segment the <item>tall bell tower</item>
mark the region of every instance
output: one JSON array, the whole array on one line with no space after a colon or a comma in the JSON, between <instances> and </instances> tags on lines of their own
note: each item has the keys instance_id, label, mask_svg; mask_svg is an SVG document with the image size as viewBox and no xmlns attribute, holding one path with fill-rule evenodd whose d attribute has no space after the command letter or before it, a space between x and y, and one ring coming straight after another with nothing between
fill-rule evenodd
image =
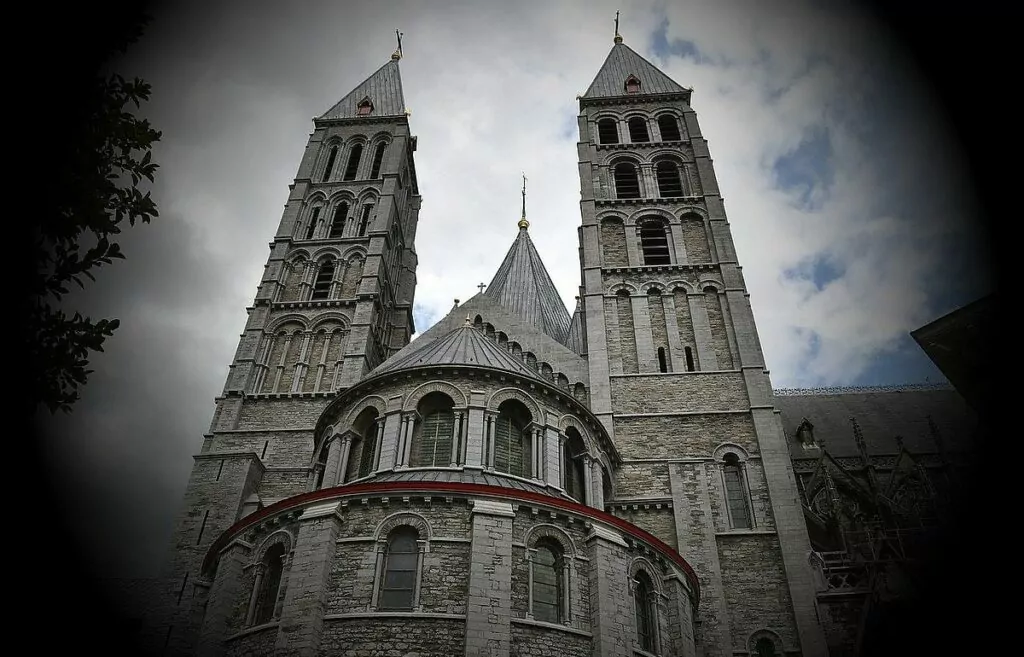
<instances>
[{"instance_id":1,"label":"tall bell tower","mask_svg":"<svg viewBox=\"0 0 1024 657\"><path fill-rule=\"evenodd\" d=\"M674 546L696 568L702 588L696 638L705 655L778 654L824 655L828 652L816 618L809 543L783 431L709 151L690 103L692 90L678 84L629 47L616 32L613 48L587 91L579 99L579 166L581 186L581 293L589 367L591 408L610 432L623 460L609 509Z\"/></svg>"},{"instance_id":2,"label":"tall bell tower","mask_svg":"<svg viewBox=\"0 0 1024 657\"><path fill-rule=\"evenodd\" d=\"M420 201L414 158L416 139L410 132L399 67L400 51L321 116L313 118L314 125L285 206L264 271L221 396L217 397L212 425L195 460L162 578L164 590L156 624L147 631L154 646L165 654L193 654L201 628L198 624L210 595L219 595L199 570L212 541L240 519L278 501L317 489L326 464L311 465L316 421L330 402L410 341L414 329L412 313L417 261L414 245Z\"/></svg>"}]
</instances>

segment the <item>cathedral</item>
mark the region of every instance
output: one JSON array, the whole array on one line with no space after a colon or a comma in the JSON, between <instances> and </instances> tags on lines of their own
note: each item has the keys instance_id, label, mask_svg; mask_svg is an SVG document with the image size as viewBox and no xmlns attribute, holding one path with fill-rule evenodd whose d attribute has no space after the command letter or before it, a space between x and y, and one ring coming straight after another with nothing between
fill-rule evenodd
<instances>
[{"instance_id":1,"label":"cathedral","mask_svg":"<svg viewBox=\"0 0 1024 657\"><path fill-rule=\"evenodd\" d=\"M712 657L853 656L869 649L873 614L914 585L913 558L955 491L976 415L948 385L773 391L711 157L687 89L616 37L579 105L580 291L572 312L565 307L531 239L525 201L509 247L487 287L428 328L413 325L421 196L415 164L417 145L403 95L399 51L315 121L208 433L194 462L171 548L144 624L150 646L164 655L336 655L350 657Z\"/></svg>"}]
</instances>

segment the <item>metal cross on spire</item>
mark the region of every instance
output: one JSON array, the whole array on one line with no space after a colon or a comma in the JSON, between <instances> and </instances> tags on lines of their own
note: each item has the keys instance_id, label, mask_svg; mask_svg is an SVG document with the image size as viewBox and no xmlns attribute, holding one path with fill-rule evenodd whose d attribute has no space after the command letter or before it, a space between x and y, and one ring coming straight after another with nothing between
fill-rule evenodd
<instances>
[{"instance_id":1,"label":"metal cross on spire","mask_svg":"<svg viewBox=\"0 0 1024 657\"><path fill-rule=\"evenodd\" d=\"M527 179L523 171L522 177L523 181L522 192L522 209L521 218L517 225L521 228L528 228L529 224L526 218L525 202L526 194L526 185Z\"/></svg>"},{"instance_id":2,"label":"metal cross on spire","mask_svg":"<svg viewBox=\"0 0 1024 657\"><path fill-rule=\"evenodd\" d=\"M481 283L477 285L478 289L479 289L480 293L483 293L484 289L486 286L485 284L481 282Z\"/></svg>"},{"instance_id":3,"label":"metal cross on spire","mask_svg":"<svg viewBox=\"0 0 1024 657\"><path fill-rule=\"evenodd\" d=\"M619 32L619 12L617 9L615 20L615 26L614 43L622 43L622 38Z\"/></svg>"},{"instance_id":4,"label":"metal cross on spire","mask_svg":"<svg viewBox=\"0 0 1024 657\"><path fill-rule=\"evenodd\" d=\"M401 40L404 33L399 32L399 30L397 29L395 30L398 44L398 51L400 55L404 55L402 49L402 45Z\"/></svg>"}]
</instances>

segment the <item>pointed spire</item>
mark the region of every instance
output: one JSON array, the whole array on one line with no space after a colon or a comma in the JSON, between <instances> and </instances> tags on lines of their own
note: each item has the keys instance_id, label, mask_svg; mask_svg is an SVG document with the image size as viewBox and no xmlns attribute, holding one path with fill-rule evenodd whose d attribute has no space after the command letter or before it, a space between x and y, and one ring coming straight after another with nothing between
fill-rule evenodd
<instances>
[{"instance_id":1,"label":"pointed spire","mask_svg":"<svg viewBox=\"0 0 1024 657\"><path fill-rule=\"evenodd\" d=\"M617 35L613 46L601 68L582 98L616 97L628 95L625 86L626 80L633 77L640 82L639 94L655 94L678 93L688 94L691 90L681 86L652 64L623 43L621 37Z\"/></svg>"},{"instance_id":2,"label":"pointed spire","mask_svg":"<svg viewBox=\"0 0 1024 657\"><path fill-rule=\"evenodd\" d=\"M619 33L619 12L617 9L615 20L615 27L614 44L620 44L624 41Z\"/></svg>"},{"instance_id":3,"label":"pointed spire","mask_svg":"<svg viewBox=\"0 0 1024 657\"><path fill-rule=\"evenodd\" d=\"M518 223L518 227L521 229L528 229L529 223L526 218L526 208L525 204L526 196L526 177L524 172L522 176L523 181L522 192L522 209L521 218Z\"/></svg>"},{"instance_id":4,"label":"pointed spire","mask_svg":"<svg viewBox=\"0 0 1024 657\"><path fill-rule=\"evenodd\" d=\"M405 105L399 66L401 55L400 47L386 63L357 86L326 112L318 118L323 119L344 119L365 116L379 117L384 116L403 116L407 114ZM369 115L364 108L360 112L360 105L369 106Z\"/></svg>"}]
</instances>

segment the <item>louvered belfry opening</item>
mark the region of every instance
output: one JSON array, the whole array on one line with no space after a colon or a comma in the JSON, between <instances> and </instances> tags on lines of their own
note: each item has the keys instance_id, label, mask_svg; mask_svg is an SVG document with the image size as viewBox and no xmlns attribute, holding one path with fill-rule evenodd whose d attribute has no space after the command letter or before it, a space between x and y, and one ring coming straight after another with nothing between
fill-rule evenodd
<instances>
[{"instance_id":1,"label":"louvered belfry opening","mask_svg":"<svg viewBox=\"0 0 1024 657\"><path fill-rule=\"evenodd\" d=\"M656 166L656 172L660 198L665 198L680 197L684 196L681 177L678 164L671 160L660 160Z\"/></svg>"},{"instance_id":2,"label":"louvered belfry opening","mask_svg":"<svg viewBox=\"0 0 1024 657\"><path fill-rule=\"evenodd\" d=\"M640 229L641 246L645 265L666 265L671 263L666 227L659 221L650 221L643 223Z\"/></svg>"},{"instance_id":3,"label":"louvered belfry opening","mask_svg":"<svg viewBox=\"0 0 1024 657\"><path fill-rule=\"evenodd\" d=\"M677 118L670 114L664 114L658 117L658 123L662 141L682 141Z\"/></svg>"},{"instance_id":4,"label":"louvered belfry opening","mask_svg":"<svg viewBox=\"0 0 1024 657\"><path fill-rule=\"evenodd\" d=\"M598 121L598 135L600 144L615 144L619 143L618 132L615 119L607 118Z\"/></svg>"},{"instance_id":5,"label":"louvered belfry opening","mask_svg":"<svg viewBox=\"0 0 1024 657\"><path fill-rule=\"evenodd\" d=\"M640 117L632 117L628 122L631 142L636 143L645 143L650 141L646 121Z\"/></svg>"},{"instance_id":6,"label":"louvered belfry opening","mask_svg":"<svg viewBox=\"0 0 1024 657\"><path fill-rule=\"evenodd\" d=\"M320 265L314 284L311 299L316 300L329 298L329 295L335 272L335 262L329 259Z\"/></svg>"},{"instance_id":7,"label":"louvered belfry opening","mask_svg":"<svg viewBox=\"0 0 1024 657\"><path fill-rule=\"evenodd\" d=\"M614 173L616 197L620 199L641 198L639 181L635 165L630 162L620 162L614 165Z\"/></svg>"},{"instance_id":8,"label":"louvered belfry opening","mask_svg":"<svg viewBox=\"0 0 1024 657\"><path fill-rule=\"evenodd\" d=\"M522 477L531 477L529 459L530 449L529 428L532 418L524 405L516 400L508 400L499 405L499 413L494 424L494 470Z\"/></svg>"},{"instance_id":9,"label":"louvered belfry opening","mask_svg":"<svg viewBox=\"0 0 1024 657\"><path fill-rule=\"evenodd\" d=\"M363 147L362 143L357 143L352 147L344 174L343 181L350 181L355 180L361 158Z\"/></svg>"},{"instance_id":10,"label":"louvered belfry opening","mask_svg":"<svg viewBox=\"0 0 1024 657\"><path fill-rule=\"evenodd\" d=\"M414 467L445 467L450 465L454 430L453 400L441 392L433 392L424 396L416 407L420 417L414 428L413 447L410 465Z\"/></svg>"}]
</instances>

